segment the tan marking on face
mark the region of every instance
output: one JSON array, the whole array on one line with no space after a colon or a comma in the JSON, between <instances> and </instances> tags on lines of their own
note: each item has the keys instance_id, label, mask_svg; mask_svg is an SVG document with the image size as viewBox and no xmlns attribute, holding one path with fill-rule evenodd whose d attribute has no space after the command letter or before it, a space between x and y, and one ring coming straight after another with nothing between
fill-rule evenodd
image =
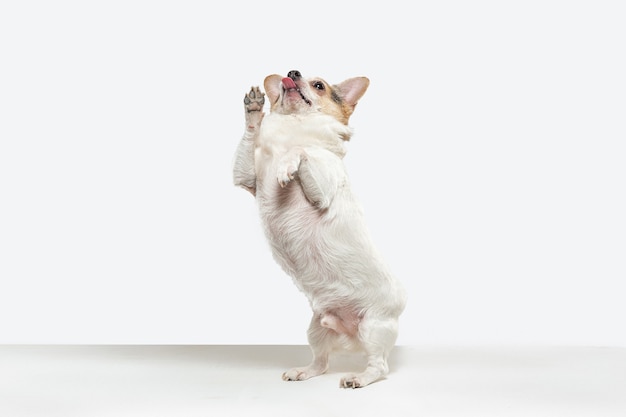
<instances>
[{"instance_id":1,"label":"tan marking on face","mask_svg":"<svg viewBox=\"0 0 626 417\"><path fill-rule=\"evenodd\" d=\"M321 78L298 79L294 81L298 90L285 90L281 80L285 77L275 74L265 77L264 85L270 104L270 111L285 114L304 114L310 112L321 112L331 116L342 123L347 125L358 101L362 97L369 85L369 80L365 77L355 77L333 86Z\"/></svg>"}]
</instances>

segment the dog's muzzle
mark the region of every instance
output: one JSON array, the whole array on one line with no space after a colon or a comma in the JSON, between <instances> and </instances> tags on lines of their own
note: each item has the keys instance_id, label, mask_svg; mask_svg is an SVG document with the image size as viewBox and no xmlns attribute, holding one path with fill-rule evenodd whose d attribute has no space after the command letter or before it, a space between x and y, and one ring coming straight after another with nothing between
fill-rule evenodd
<instances>
[{"instance_id":1,"label":"dog's muzzle","mask_svg":"<svg viewBox=\"0 0 626 417\"><path fill-rule=\"evenodd\" d=\"M300 80L302 77L300 72L296 70L292 70L288 72L287 77L282 79L283 86L286 91L293 90L297 91L300 95L303 101L310 106L312 104L310 100L306 98L298 87L296 81Z\"/></svg>"}]
</instances>

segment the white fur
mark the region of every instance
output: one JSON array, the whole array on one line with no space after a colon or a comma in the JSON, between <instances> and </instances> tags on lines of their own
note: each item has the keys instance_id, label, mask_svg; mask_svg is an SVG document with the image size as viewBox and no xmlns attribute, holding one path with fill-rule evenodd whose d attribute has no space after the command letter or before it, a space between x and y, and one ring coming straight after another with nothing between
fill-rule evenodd
<instances>
[{"instance_id":1,"label":"white fur","mask_svg":"<svg viewBox=\"0 0 626 417\"><path fill-rule=\"evenodd\" d=\"M398 318L405 306L405 293L398 281L394 278L372 241L365 222L362 209L351 189L342 159L345 153L344 142L352 133L350 128L329 115L316 111L301 110L291 114L274 111L263 118L263 113L247 113L248 128L236 153L234 175L235 183L255 193L263 226L275 259L309 300L313 313L308 335L314 358L310 366L289 370L282 376L286 380L303 380L324 373L328 367L328 356L334 349L357 348L364 350L368 357L368 365L364 372L347 376L341 379L341 387L362 387L384 377L388 373L387 358L397 338ZM306 95L314 99L313 110L317 99L309 90Z\"/></svg>"}]
</instances>

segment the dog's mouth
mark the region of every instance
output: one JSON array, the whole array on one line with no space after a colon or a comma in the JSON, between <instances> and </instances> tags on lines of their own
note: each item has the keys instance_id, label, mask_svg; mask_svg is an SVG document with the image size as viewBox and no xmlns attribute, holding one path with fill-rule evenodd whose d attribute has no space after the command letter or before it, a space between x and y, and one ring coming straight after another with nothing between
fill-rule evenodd
<instances>
[{"instance_id":1,"label":"dog's mouth","mask_svg":"<svg viewBox=\"0 0 626 417\"><path fill-rule=\"evenodd\" d=\"M286 77L282 79L283 88L285 92L290 92L294 91L297 92L305 103L310 106L312 104L310 100L304 96L300 89L297 86L293 79L289 78L290 77Z\"/></svg>"}]
</instances>

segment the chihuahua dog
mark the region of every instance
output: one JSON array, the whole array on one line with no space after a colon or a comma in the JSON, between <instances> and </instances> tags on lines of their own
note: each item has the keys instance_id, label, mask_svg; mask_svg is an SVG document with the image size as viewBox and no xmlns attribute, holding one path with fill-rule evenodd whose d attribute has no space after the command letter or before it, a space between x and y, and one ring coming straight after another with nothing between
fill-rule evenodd
<instances>
[{"instance_id":1,"label":"chihuahua dog","mask_svg":"<svg viewBox=\"0 0 626 417\"><path fill-rule=\"evenodd\" d=\"M308 332L308 339L313 355L312 363L304 367L291 369L283 374L283 380L300 381L325 373L329 364L329 354L340 349L365 351L368 364L363 372L344 376L339 383L342 388L359 388L383 378L388 374L387 358L397 339L399 317L405 307L406 297L402 286L393 276L373 243L365 223L362 209L351 189L342 159L346 152L344 144L353 135L348 123L358 101L370 85L366 77L351 78L333 86L320 78L304 79L300 72L293 70L285 77L276 74L265 77L264 88L269 99L270 113L264 116L265 93L253 86L244 99L246 126L244 135L235 153L233 172L234 183L250 192L256 197L264 230L275 259L309 300L313 315Z\"/></svg>"}]
</instances>

